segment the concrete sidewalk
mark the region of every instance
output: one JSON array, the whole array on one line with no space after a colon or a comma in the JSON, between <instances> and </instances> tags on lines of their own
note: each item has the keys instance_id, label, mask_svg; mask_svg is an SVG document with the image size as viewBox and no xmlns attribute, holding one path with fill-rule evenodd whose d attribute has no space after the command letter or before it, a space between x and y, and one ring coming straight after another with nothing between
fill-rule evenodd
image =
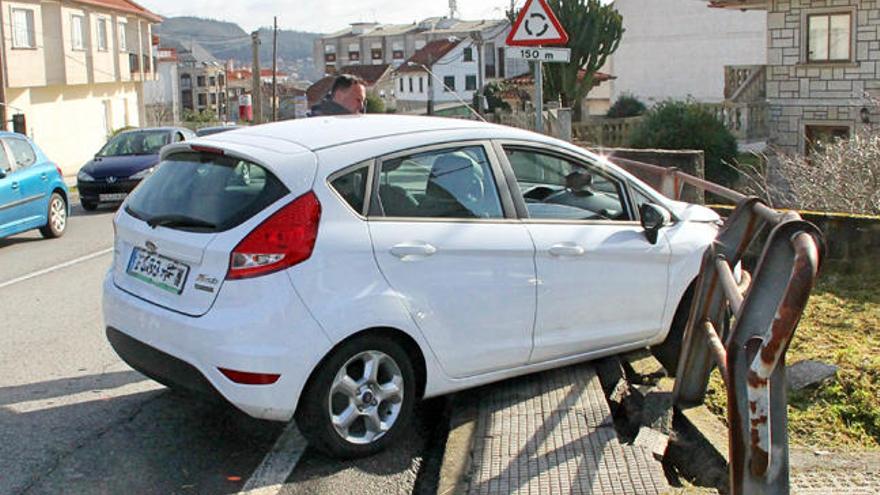
<instances>
[{"instance_id":1,"label":"concrete sidewalk","mask_svg":"<svg viewBox=\"0 0 880 495\"><path fill-rule=\"evenodd\" d=\"M469 441L456 437L459 433L453 430L448 441L446 458L456 458L455 449L469 451L469 462L461 464L454 487L450 481L441 479L440 493L495 494L659 494L668 489L662 467L643 447L621 444L614 429L612 416L593 364L587 363L561 369L530 375L481 388L468 394L471 404L462 406L470 416Z\"/></svg>"}]
</instances>

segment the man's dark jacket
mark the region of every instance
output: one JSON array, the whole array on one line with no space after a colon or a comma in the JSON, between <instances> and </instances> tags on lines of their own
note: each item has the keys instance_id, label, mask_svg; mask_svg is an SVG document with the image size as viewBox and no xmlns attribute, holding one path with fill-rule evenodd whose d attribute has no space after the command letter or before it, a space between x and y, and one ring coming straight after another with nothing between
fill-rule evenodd
<instances>
[{"instance_id":1,"label":"man's dark jacket","mask_svg":"<svg viewBox=\"0 0 880 495\"><path fill-rule=\"evenodd\" d=\"M332 100L332 99L329 95L312 107L309 113L309 117L311 117L341 115L348 115L352 113L340 104Z\"/></svg>"}]
</instances>

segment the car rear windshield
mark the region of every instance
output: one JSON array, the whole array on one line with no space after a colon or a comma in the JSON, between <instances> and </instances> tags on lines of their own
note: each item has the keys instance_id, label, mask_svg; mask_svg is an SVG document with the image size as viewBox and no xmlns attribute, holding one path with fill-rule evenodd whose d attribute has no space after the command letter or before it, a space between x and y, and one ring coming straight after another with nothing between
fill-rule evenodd
<instances>
[{"instance_id":1,"label":"car rear windshield","mask_svg":"<svg viewBox=\"0 0 880 495\"><path fill-rule=\"evenodd\" d=\"M126 209L127 213L148 223L154 227L161 226L196 232L220 232L234 228L288 194L289 190L272 174L259 165L232 157L208 153L185 152L172 155L158 165L156 171L135 190L128 199Z\"/></svg>"},{"instance_id":2,"label":"car rear windshield","mask_svg":"<svg viewBox=\"0 0 880 495\"><path fill-rule=\"evenodd\" d=\"M164 131L140 131L126 132L118 135L112 138L108 142L97 155L100 157L145 155L158 154L162 147L168 144L171 136L170 132Z\"/></svg>"}]
</instances>

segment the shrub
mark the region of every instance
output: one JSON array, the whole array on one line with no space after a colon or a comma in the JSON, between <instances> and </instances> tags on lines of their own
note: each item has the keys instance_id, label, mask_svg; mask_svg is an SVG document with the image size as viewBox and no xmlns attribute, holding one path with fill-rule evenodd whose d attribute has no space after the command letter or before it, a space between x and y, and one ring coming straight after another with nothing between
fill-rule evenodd
<instances>
[{"instance_id":1,"label":"shrub","mask_svg":"<svg viewBox=\"0 0 880 495\"><path fill-rule=\"evenodd\" d=\"M647 107L638 98L633 95L627 94L622 94L612 106L607 113L607 117L612 118L625 118L643 115L647 111Z\"/></svg>"},{"instance_id":2,"label":"shrub","mask_svg":"<svg viewBox=\"0 0 880 495\"><path fill-rule=\"evenodd\" d=\"M787 193L784 202L795 208L820 211L880 215L880 129L865 126L848 139L844 139L825 144L822 150L808 157L800 155L778 155L777 160L777 171L783 183L780 187Z\"/></svg>"},{"instance_id":3,"label":"shrub","mask_svg":"<svg viewBox=\"0 0 880 495\"><path fill-rule=\"evenodd\" d=\"M480 108L480 102L479 100L480 92L475 93L474 96L473 107L477 109L481 112L485 111L489 113L493 113L497 110L510 111L510 105L502 99L505 88L501 82L493 81L486 84L482 91L482 95L486 98L487 109Z\"/></svg>"},{"instance_id":4,"label":"shrub","mask_svg":"<svg viewBox=\"0 0 880 495\"><path fill-rule=\"evenodd\" d=\"M702 150L705 155L705 175L707 179L727 186L733 186L740 174L732 167L738 152L736 139L724 125L705 107L693 101L674 101L670 100L659 104L647 112L645 120L634 129L630 137L630 147L641 149Z\"/></svg>"},{"instance_id":5,"label":"shrub","mask_svg":"<svg viewBox=\"0 0 880 495\"><path fill-rule=\"evenodd\" d=\"M378 114L385 113L385 104L383 100L376 94L371 92L367 94L366 103L366 113L374 114Z\"/></svg>"}]
</instances>

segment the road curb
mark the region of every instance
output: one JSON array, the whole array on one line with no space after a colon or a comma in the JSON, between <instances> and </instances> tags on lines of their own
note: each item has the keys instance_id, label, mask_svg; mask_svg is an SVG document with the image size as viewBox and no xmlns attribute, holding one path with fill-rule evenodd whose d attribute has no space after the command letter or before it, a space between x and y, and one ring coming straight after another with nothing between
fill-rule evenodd
<instances>
[{"instance_id":1,"label":"road curb","mask_svg":"<svg viewBox=\"0 0 880 495\"><path fill-rule=\"evenodd\" d=\"M477 397L471 392L465 392L456 395L452 400L452 413L450 417L449 432L444 449L437 490L438 495L460 494L465 492L468 484L468 473L472 460L472 454L476 433L476 424L478 416Z\"/></svg>"}]
</instances>

